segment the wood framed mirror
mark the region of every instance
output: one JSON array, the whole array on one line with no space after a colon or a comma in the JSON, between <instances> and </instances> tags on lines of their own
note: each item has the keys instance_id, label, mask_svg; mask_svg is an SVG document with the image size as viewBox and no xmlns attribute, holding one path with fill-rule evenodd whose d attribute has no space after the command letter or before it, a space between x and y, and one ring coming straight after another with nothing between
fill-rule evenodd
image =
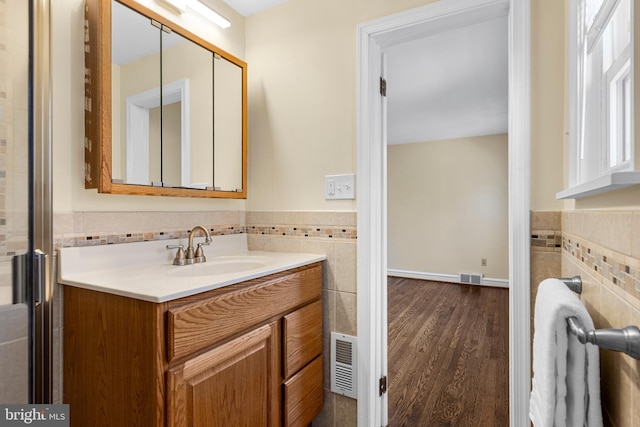
<instances>
[{"instance_id":1,"label":"wood framed mirror","mask_svg":"<svg viewBox=\"0 0 640 427\"><path fill-rule=\"evenodd\" d=\"M132 0L85 0L85 189L97 189L99 193L217 198L246 198L247 186L247 64L241 60Z\"/></svg>"}]
</instances>

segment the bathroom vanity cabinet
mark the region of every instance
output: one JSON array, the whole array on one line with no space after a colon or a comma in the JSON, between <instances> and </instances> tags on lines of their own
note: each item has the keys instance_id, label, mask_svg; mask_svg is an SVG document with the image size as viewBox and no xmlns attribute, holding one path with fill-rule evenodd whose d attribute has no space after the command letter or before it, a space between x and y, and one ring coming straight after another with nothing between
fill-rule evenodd
<instances>
[{"instance_id":1,"label":"bathroom vanity cabinet","mask_svg":"<svg viewBox=\"0 0 640 427\"><path fill-rule=\"evenodd\" d=\"M307 426L323 407L322 317L321 287L323 266L318 262L309 265L167 302L158 303L67 285L64 292L64 403L70 404L71 426Z\"/></svg>"}]
</instances>

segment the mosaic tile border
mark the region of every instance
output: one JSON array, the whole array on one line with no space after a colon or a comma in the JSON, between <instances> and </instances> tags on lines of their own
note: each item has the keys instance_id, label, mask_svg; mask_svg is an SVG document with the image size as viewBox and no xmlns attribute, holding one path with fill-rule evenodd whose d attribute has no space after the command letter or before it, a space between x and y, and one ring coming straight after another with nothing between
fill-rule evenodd
<instances>
[{"instance_id":1,"label":"mosaic tile border","mask_svg":"<svg viewBox=\"0 0 640 427\"><path fill-rule=\"evenodd\" d=\"M259 225L247 225L246 228L249 234L263 235L282 236L305 237L330 238L357 239L357 229L354 227L317 226L272 225Z\"/></svg>"},{"instance_id":2,"label":"mosaic tile border","mask_svg":"<svg viewBox=\"0 0 640 427\"><path fill-rule=\"evenodd\" d=\"M601 277L603 281L607 281L634 297L640 299L640 264L636 263L631 264L625 256L621 254L612 254L609 250L607 256L598 246L571 235L563 234L562 239L562 252L571 257L585 268L591 271L593 275Z\"/></svg>"},{"instance_id":3,"label":"mosaic tile border","mask_svg":"<svg viewBox=\"0 0 640 427\"><path fill-rule=\"evenodd\" d=\"M101 233L65 235L54 237L54 245L55 249L66 247L77 247L140 242L146 241L167 240L179 238L188 238L189 230L181 229L168 231L144 232L107 233L101 234ZM241 234L246 233L246 226L242 225L227 225L221 226L208 227L211 235L218 235Z\"/></svg>"},{"instance_id":4,"label":"mosaic tile border","mask_svg":"<svg viewBox=\"0 0 640 427\"><path fill-rule=\"evenodd\" d=\"M279 225L244 225L235 224L231 225L208 227L212 235L247 234L277 236L321 238L352 239L357 239L357 231L355 227L309 226ZM145 241L167 240L178 238L187 238L189 234L189 229L174 230L114 233L107 232L86 234L80 233L70 235L54 236L54 249L65 247L77 247L140 242Z\"/></svg>"},{"instance_id":5,"label":"mosaic tile border","mask_svg":"<svg viewBox=\"0 0 640 427\"><path fill-rule=\"evenodd\" d=\"M530 245L532 251L543 252L562 252L562 231L538 230L531 231L531 241Z\"/></svg>"}]
</instances>

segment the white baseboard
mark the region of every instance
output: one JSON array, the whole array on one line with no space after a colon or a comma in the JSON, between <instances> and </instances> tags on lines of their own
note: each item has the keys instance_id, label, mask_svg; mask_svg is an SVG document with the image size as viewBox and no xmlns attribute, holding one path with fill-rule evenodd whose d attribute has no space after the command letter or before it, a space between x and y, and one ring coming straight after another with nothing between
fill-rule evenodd
<instances>
[{"instance_id":1,"label":"white baseboard","mask_svg":"<svg viewBox=\"0 0 640 427\"><path fill-rule=\"evenodd\" d=\"M483 278L483 286L499 287L504 288L510 288L509 281L506 279L487 278Z\"/></svg>"},{"instance_id":2,"label":"white baseboard","mask_svg":"<svg viewBox=\"0 0 640 427\"><path fill-rule=\"evenodd\" d=\"M460 283L458 275L413 271L394 269L387 269L387 274L390 276L435 281L439 281L456 283ZM483 277L481 286L489 286L494 287L509 288L509 281L505 279L500 279Z\"/></svg>"}]
</instances>

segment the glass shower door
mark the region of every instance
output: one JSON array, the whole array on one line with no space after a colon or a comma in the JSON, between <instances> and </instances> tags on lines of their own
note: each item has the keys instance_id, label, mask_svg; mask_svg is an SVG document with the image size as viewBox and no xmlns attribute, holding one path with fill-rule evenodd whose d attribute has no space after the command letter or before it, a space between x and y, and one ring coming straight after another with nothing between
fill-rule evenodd
<instances>
[{"instance_id":1,"label":"glass shower door","mask_svg":"<svg viewBox=\"0 0 640 427\"><path fill-rule=\"evenodd\" d=\"M28 250L28 188L28 120L29 18L29 4L23 0L11 0L0 3L0 13L6 17L0 23L0 55L0 326L0 403L28 403L29 342L28 337L28 308L24 287L13 287L12 268L14 256L26 254Z\"/></svg>"},{"instance_id":2,"label":"glass shower door","mask_svg":"<svg viewBox=\"0 0 640 427\"><path fill-rule=\"evenodd\" d=\"M48 0L0 0L0 108L0 404L51 403L50 367L50 305L52 294L47 255L43 251L51 251L50 203L49 130L48 84L49 34Z\"/></svg>"}]
</instances>

